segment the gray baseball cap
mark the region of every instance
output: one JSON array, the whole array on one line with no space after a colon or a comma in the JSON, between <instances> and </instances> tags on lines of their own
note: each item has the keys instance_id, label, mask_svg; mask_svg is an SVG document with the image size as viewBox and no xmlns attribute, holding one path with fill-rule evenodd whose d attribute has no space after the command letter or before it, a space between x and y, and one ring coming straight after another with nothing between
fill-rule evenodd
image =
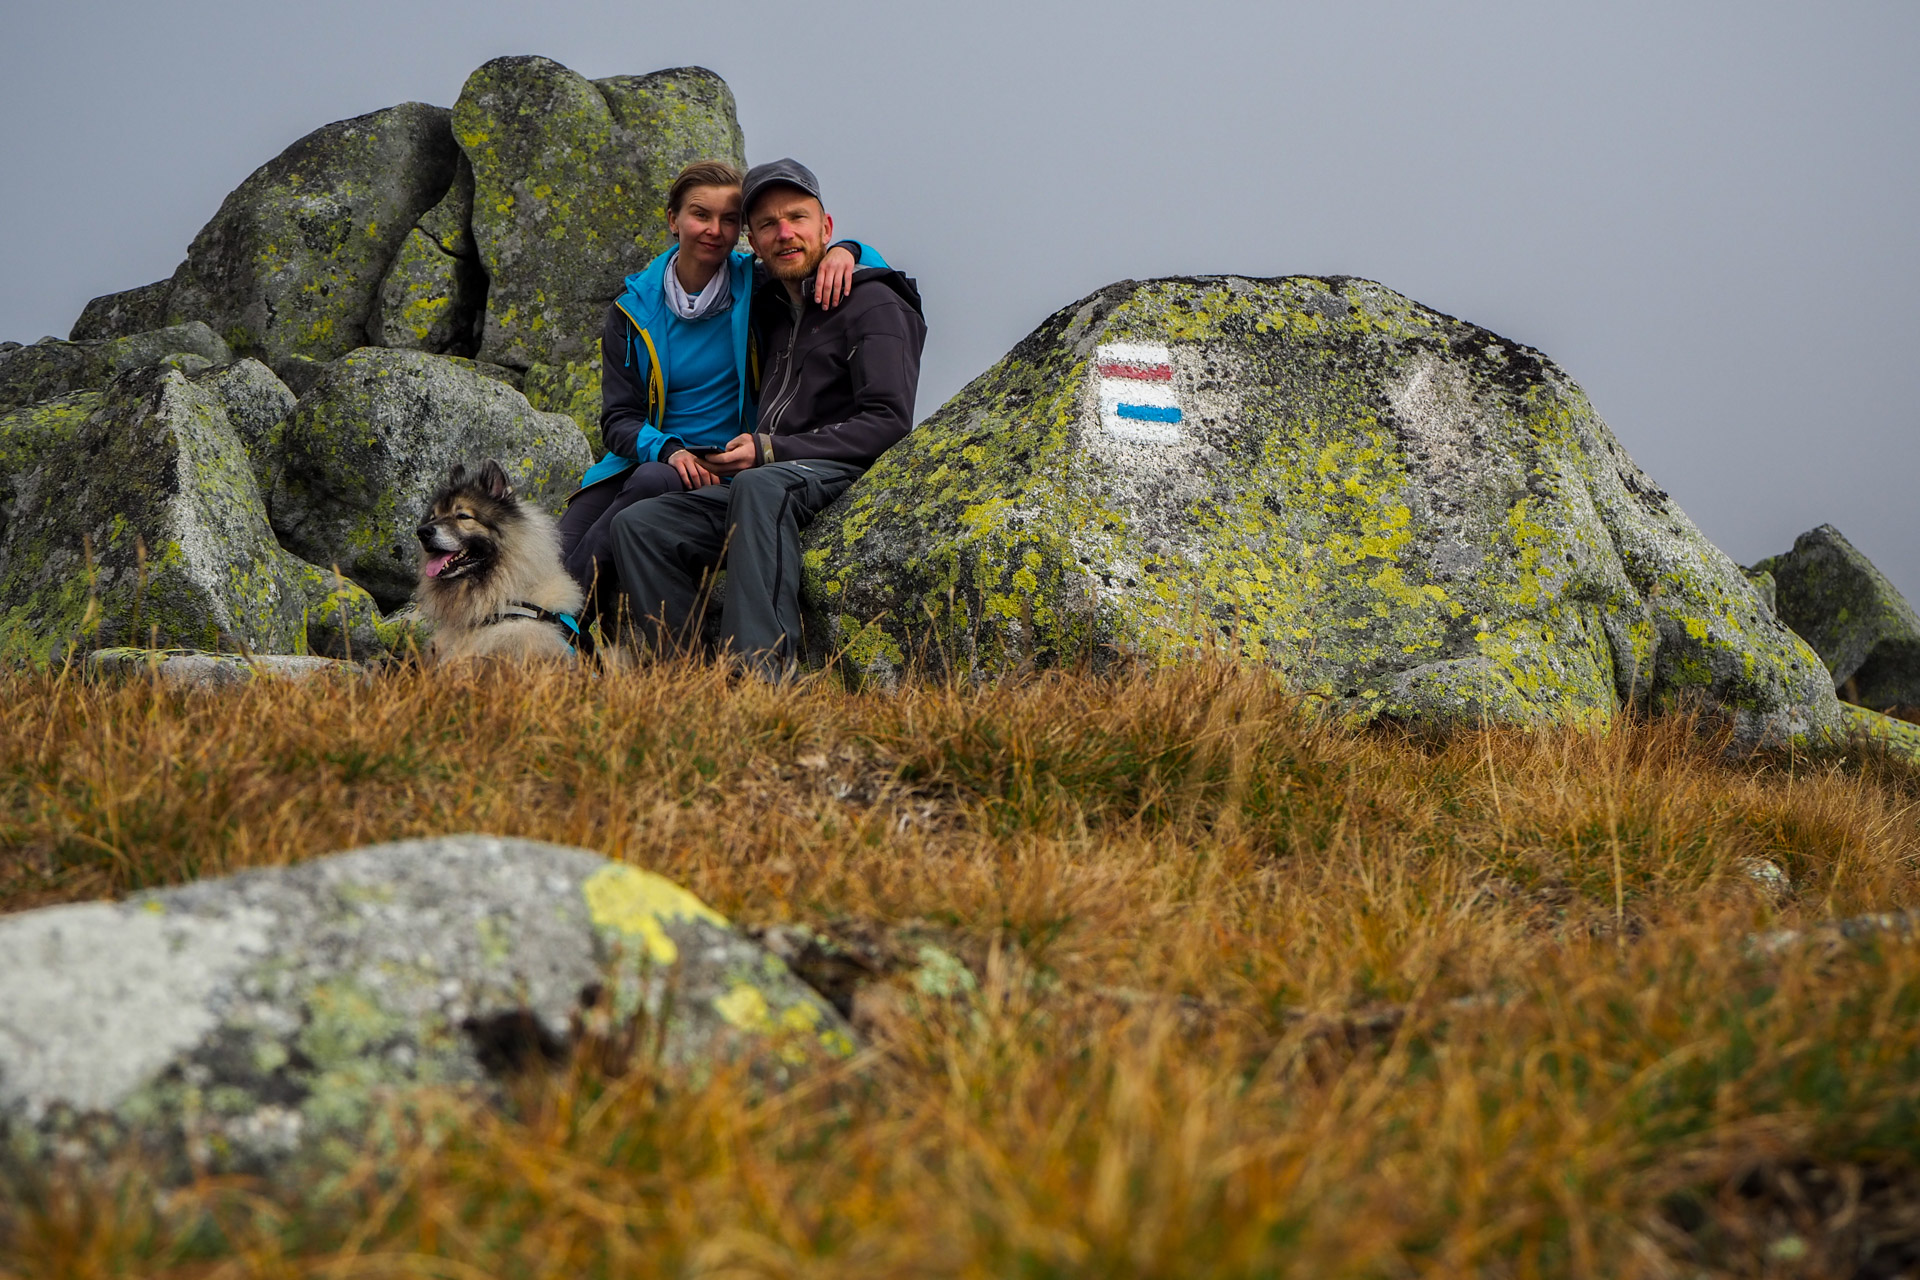
<instances>
[{"instance_id":1,"label":"gray baseball cap","mask_svg":"<svg viewBox=\"0 0 1920 1280\"><path fill-rule=\"evenodd\" d=\"M752 167L744 178L741 209L749 214L758 195L773 186L790 184L817 199L821 198L819 183L812 171L795 159L785 158Z\"/></svg>"}]
</instances>

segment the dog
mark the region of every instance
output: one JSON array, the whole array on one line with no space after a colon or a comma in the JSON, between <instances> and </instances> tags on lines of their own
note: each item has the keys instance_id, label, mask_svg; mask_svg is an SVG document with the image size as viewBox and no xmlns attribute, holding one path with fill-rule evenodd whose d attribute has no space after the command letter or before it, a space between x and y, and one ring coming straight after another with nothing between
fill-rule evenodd
<instances>
[{"instance_id":1,"label":"dog","mask_svg":"<svg viewBox=\"0 0 1920 1280\"><path fill-rule=\"evenodd\" d=\"M474 475L456 464L432 499L430 510L416 531L423 552L416 601L418 613L434 627L427 657L436 664L479 658L575 661L588 644L577 618L585 598L581 588L562 566L555 523L543 512L519 500L499 462L489 459Z\"/></svg>"}]
</instances>

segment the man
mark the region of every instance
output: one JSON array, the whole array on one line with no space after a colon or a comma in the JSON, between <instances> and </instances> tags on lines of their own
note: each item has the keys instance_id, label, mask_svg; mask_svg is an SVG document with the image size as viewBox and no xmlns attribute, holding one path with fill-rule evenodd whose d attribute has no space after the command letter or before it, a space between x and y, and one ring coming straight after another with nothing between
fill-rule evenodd
<instances>
[{"instance_id":1,"label":"man","mask_svg":"<svg viewBox=\"0 0 1920 1280\"><path fill-rule=\"evenodd\" d=\"M813 276L832 242L832 225L811 170L789 158L751 169L741 199L750 242L771 279L755 281L752 318L762 355L756 430L701 458L705 467L728 481L634 503L614 519L611 532L615 567L644 641L661 651L687 639L705 574L725 563L729 576L721 624L722 642L735 657L770 679L790 672L800 657L800 531L910 429L925 329L915 282L888 267L856 270L848 298L836 310L825 311L812 300Z\"/></svg>"}]
</instances>

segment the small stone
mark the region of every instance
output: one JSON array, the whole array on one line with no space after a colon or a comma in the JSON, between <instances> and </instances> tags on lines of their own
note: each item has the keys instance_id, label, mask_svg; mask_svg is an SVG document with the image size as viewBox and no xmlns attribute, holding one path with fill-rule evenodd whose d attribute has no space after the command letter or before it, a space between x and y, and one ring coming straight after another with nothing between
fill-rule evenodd
<instances>
[{"instance_id":1,"label":"small stone","mask_svg":"<svg viewBox=\"0 0 1920 1280\"><path fill-rule=\"evenodd\" d=\"M107 677L150 676L170 687L223 687L246 683L259 678L303 679L363 672L357 665L323 657L291 655L246 655L129 648L101 649L88 655L86 666L91 674Z\"/></svg>"},{"instance_id":2,"label":"small stone","mask_svg":"<svg viewBox=\"0 0 1920 1280\"><path fill-rule=\"evenodd\" d=\"M1742 873L1752 882L1774 899L1783 899L1790 897L1793 891L1792 882L1784 870L1771 860L1753 856L1740 858L1738 865Z\"/></svg>"}]
</instances>

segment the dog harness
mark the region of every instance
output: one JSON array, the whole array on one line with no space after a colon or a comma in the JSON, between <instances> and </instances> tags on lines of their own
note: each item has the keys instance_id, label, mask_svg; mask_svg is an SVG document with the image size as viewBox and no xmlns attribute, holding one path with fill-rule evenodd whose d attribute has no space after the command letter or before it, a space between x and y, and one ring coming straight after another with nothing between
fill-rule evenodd
<instances>
[{"instance_id":1,"label":"dog harness","mask_svg":"<svg viewBox=\"0 0 1920 1280\"><path fill-rule=\"evenodd\" d=\"M559 627L569 646L579 653L589 653L593 649L590 635L583 630L575 615L550 611L527 602L513 602L505 606L484 625L490 625L512 618L523 618L549 622Z\"/></svg>"}]
</instances>

